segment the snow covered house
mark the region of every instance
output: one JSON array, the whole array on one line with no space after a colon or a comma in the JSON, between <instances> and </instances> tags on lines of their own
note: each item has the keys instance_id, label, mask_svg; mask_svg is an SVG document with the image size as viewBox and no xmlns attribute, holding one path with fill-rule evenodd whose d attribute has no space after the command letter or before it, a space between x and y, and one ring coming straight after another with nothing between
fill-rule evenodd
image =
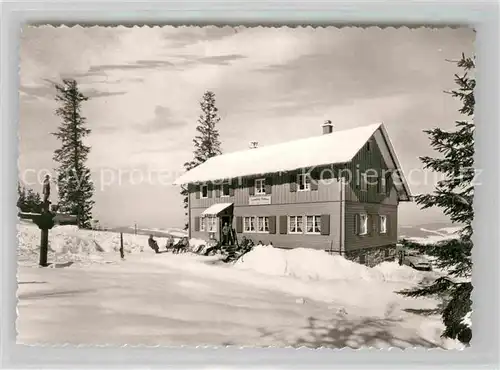
<instances>
[{"instance_id":1,"label":"snow covered house","mask_svg":"<svg viewBox=\"0 0 500 370\"><path fill-rule=\"evenodd\" d=\"M350 259L370 265L393 256L397 240L398 202L411 200L410 190L383 124L376 124L334 132L332 123L328 120L323 126L323 135L216 156L182 175L174 183L188 188L189 237L208 239L210 232L220 241L222 226L227 222L236 232L239 240L243 235L257 242L271 243L276 247L289 248L304 247L324 250L343 255Z\"/></svg>"}]
</instances>

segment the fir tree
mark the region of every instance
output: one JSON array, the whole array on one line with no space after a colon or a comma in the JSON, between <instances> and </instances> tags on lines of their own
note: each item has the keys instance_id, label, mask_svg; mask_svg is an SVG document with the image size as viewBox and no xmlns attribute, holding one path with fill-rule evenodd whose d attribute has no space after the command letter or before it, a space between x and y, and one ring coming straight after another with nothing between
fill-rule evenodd
<instances>
[{"instance_id":1,"label":"fir tree","mask_svg":"<svg viewBox=\"0 0 500 370\"><path fill-rule=\"evenodd\" d=\"M18 182L17 187L18 196L17 205L20 211L24 212L28 212L26 210L26 190L24 186L21 186L20 182Z\"/></svg>"},{"instance_id":2,"label":"fir tree","mask_svg":"<svg viewBox=\"0 0 500 370\"><path fill-rule=\"evenodd\" d=\"M18 197L17 206L21 212L40 213L42 210L42 200L40 194L29 188L22 186L18 181L18 187L17 189L18 193Z\"/></svg>"},{"instance_id":3,"label":"fir tree","mask_svg":"<svg viewBox=\"0 0 500 370\"><path fill-rule=\"evenodd\" d=\"M81 114L81 107L83 102L89 99L79 91L77 83L73 80L64 79L62 83L55 86L57 91L56 100L61 104L55 113L63 120L57 132L53 134L61 141L61 147L54 152L53 159L58 163L57 176L59 202L58 206L61 211L77 215L78 219L78 226L84 228L90 228L92 215L94 185L91 180L90 170L84 165L91 148L83 144L83 139L90 134L91 130L86 127L86 120Z\"/></svg>"},{"instance_id":4,"label":"fir tree","mask_svg":"<svg viewBox=\"0 0 500 370\"><path fill-rule=\"evenodd\" d=\"M474 97L475 79L473 75L475 64L474 59L463 55L456 65L464 70L463 74L454 76L458 87L448 93L462 102L459 112L465 116L463 120L455 121L455 131L445 131L438 128L424 131L428 134L433 148L440 154L440 158L421 157L424 167L444 175L443 180L438 182L433 193L418 195L415 200L423 209L439 206L452 222L463 226L459 239L440 242L425 249L428 254L437 258L437 267L448 271L447 276L439 278L429 285L422 285L415 289L406 290L399 293L409 297L437 296L443 299L440 310L445 329L441 336L460 340L463 344L469 344L472 333L464 319L471 311L471 293L473 288L471 283L472 261L471 256L472 242L473 200L475 171L473 167L474 143L474 125L473 121L475 101Z\"/></svg>"},{"instance_id":5,"label":"fir tree","mask_svg":"<svg viewBox=\"0 0 500 370\"><path fill-rule=\"evenodd\" d=\"M192 160L184 164L184 168L188 171L196 167L210 158L221 154L219 137L219 133L216 126L220 119L216 105L215 98L215 93L211 91L207 91L203 96L200 105L202 113L200 115L198 119L197 134L193 140L194 146L194 151ZM183 201L185 210L188 206L188 190L183 188L180 193L184 197ZM187 222L184 228L187 230L189 225Z\"/></svg>"}]
</instances>

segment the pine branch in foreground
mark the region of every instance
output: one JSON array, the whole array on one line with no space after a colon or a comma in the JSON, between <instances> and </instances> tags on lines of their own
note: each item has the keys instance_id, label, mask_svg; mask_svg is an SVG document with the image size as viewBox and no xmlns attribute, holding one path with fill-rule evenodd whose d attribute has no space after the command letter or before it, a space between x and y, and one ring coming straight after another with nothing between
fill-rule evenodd
<instances>
[{"instance_id":1,"label":"pine branch in foreground","mask_svg":"<svg viewBox=\"0 0 500 370\"><path fill-rule=\"evenodd\" d=\"M417 288L400 291L399 294L414 298L430 296L439 297L442 301L437 311L441 314L445 329L441 336L459 340L468 345L472 336L471 329L464 323L464 319L472 310L471 292L473 288L471 283L472 263L471 253L473 245L471 238L473 234L472 223L474 217L473 202L475 182L474 155L474 128L473 117L475 100L474 96L475 80L471 76L475 67L474 60L462 54L462 58L457 62L457 66L464 69L464 74L455 76L456 89L448 93L461 101L463 105L458 111L468 119L455 122L455 131L447 131L437 128L423 131L429 136L431 146L440 156L435 158L427 156L420 158L425 168L442 174L444 178L437 183L434 192L430 194L422 194L415 197L417 203L423 209L438 207L450 218L451 222L462 226L458 239L448 240L430 245L420 245L403 240L404 245L416 248L435 258L436 267L446 272L447 276L441 277L429 284L420 284Z\"/></svg>"}]
</instances>

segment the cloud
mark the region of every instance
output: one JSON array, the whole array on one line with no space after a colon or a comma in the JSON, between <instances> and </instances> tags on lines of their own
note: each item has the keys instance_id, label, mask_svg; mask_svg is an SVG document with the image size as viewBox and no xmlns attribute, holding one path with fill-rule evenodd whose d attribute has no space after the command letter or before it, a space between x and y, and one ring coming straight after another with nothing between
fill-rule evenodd
<instances>
[{"instance_id":1,"label":"cloud","mask_svg":"<svg viewBox=\"0 0 500 370\"><path fill-rule=\"evenodd\" d=\"M112 65L114 64L104 65L94 65L89 68L89 72L101 72L111 70L123 70L146 69L155 69L169 67L173 67L174 65L172 62L163 60L138 60L134 62L127 64L118 64Z\"/></svg>"},{"instance_id":2,"label":"cloud","mask_svg":"<svg viewBox=\"0 0 500 370\"><path fill-rule=\"evenodd\" d=\"M232 64L230 62L237 60L246 58L246 56L239 54L228 54L230 55L225 55L211 56L199 58L198 61L200 63L214 65L228 65Z\"/></svg>"},{"instance_id":3,"label":"cloud","mask_svg":"<svg viewBox=\"0 0 500 370\"><path fill-rule=\"evenodd\" d=\"M164 106L156 105L154 112L154 118L148 121L144 124L138 124L133 127L137 130L143 133L151 133L168 130L177 129L186 126L187 122L184 120L179 119L175 117L170 109Z\"/></svg>"}]
</instances>

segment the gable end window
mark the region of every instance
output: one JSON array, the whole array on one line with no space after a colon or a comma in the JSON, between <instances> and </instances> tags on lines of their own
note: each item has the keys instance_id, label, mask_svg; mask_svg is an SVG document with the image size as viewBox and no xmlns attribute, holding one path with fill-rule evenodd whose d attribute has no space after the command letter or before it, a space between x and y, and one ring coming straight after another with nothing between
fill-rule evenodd
<instances>
[{"instance_id":1,"label":"gable end window","mask_svg":"<svg viewBox=\"0 0 500 370\"><path fill-rule=\"evenodd\" d=\"M265 179L256 179L255 182L255 194L258 195L266 194L265 181Z\"/></svg>"}]
</instances>

